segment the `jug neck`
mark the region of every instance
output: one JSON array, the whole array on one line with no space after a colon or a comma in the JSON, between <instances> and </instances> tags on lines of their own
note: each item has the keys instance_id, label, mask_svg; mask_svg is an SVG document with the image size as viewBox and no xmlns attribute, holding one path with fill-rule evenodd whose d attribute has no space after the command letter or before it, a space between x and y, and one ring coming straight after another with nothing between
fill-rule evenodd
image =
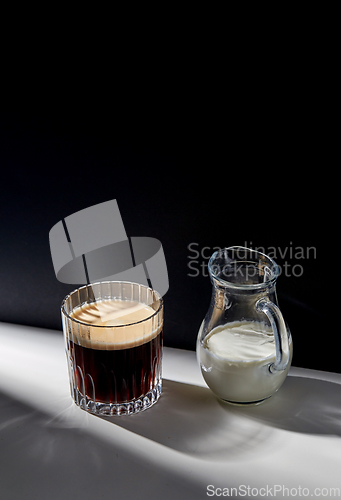
<instances>
[{"instance_id":1,"label":"jug neck","mask_svg":"<svg viewBox=\"0 0 341 500\"><path fill-rule=\"evenodd\" d=\"M216 251L212 256L209 262L208 267L211 281L215 289L218 291L231 294L254 295L265 295L274 292L279 271L277 264L269 257L259 252L240 246L226 248Z\"/></svg>"}]
</instances>

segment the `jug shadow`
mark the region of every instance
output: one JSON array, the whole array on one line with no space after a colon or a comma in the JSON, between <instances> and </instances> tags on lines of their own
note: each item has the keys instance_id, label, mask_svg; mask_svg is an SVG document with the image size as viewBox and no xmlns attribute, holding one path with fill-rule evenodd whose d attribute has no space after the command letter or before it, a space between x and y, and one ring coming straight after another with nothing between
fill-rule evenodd
<instances>
[{"instance_id":1,"label":"jug shadow","mask_svg":"<svg viewBox=\"0 0 341 500\"><path fill-rule=\"evenodd\" d=\"M270 426L294 432L322 435L332 435L341 437L341 385L334 382L291 375L287 377L283 385L275 395L257 406L240 407L228 405L231 412L237 415L241 415ZM226 407L227 403L220 401L221 406Z\"/></svg>"},{"instance_id":2,"label":"jug shadow","mask_svg":"<svg viewBox=\"0 0 341 500\"><path fill-rule=\"evenodd\" d=\"M269 435L274 431L258 422L252 421L246 423L232 412L229 405L221 405L215 395L207 388L163 379L162 395L158 402L151 408L136 415L115 417L98 416L130 431L185 454L210 461L232 460L241 455L252 452L269 441Z\"/></svg>"}]
</instances>

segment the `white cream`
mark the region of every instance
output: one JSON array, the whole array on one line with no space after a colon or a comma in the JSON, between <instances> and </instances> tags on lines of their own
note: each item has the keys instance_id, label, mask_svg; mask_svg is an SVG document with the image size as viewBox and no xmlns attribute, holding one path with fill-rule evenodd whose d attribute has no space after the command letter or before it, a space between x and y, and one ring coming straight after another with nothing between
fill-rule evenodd
<instances>
[{"instance_id":1,"label":"white cream","mask_svg":"<svg viewBox=\"0 0 341 500\"><path fill-rule=\"evenodd\" d=\"M290 361L285 371L270 373L269 366L276 360L276 350L274 336L271 328L262 323L248 321L244 322L235 322L217 327L210 332L198 346L198 351L200 355L200 363L204 379L213 392L222 399L236 403L255 402L265 399L275 393L282 384L286 377L291 362L292 352L292 343L290 337Z\"/></svg>"}]
</instances>

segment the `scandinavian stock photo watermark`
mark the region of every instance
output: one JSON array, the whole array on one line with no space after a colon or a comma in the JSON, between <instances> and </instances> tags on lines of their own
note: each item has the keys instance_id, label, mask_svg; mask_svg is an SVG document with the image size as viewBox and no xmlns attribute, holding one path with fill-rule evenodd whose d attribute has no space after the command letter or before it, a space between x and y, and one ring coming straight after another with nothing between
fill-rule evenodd
<instances>
[{"instance_id":1,"label":"scandinavian stock photo watermark","mask_svg":"<svg viewBox=\"0 0 341 500\"><path fill-rule=\"evenodd\" d=\"M267 247L257 246L253 247L251 242L244 242L243 247L265 254L276 262L278 266L279 274L288 277L300 278L304 272L304 261L317 258L317 248L313 246L302 247L304 246L295 246L291 240L288 245L280 247L271 246ZM223 250L217 246L201 246L196 242L190 242L187 247L188 252L187 257L188 258L187 265L188 271L186 276L193 277L201 276L206 277L209 275L208 268L208 263L210 258L215 251Z\"/></svg>"}]
</instances>

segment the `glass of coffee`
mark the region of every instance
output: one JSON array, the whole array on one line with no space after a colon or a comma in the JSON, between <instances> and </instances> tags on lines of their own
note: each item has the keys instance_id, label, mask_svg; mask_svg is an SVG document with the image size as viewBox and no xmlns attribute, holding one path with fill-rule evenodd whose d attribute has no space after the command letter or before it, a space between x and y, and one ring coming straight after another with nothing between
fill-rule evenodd
<instances>
[{"instance_id":1,"label":"glass of coffee","mask_svg":"<svg viewBox=\"0 0 341 500\"><path fill-rule=\"evenodd\" d=\"M107 281L87 285L73 291L62 302L61 310L70 382L71 394L76 404L85 411L100 415L125 415L137 413L150 407L157 402L161 394L162 381L161 376L162 367L163 299L156 291L142 284L127 282Z\"/></svg>"}]
</instances>

